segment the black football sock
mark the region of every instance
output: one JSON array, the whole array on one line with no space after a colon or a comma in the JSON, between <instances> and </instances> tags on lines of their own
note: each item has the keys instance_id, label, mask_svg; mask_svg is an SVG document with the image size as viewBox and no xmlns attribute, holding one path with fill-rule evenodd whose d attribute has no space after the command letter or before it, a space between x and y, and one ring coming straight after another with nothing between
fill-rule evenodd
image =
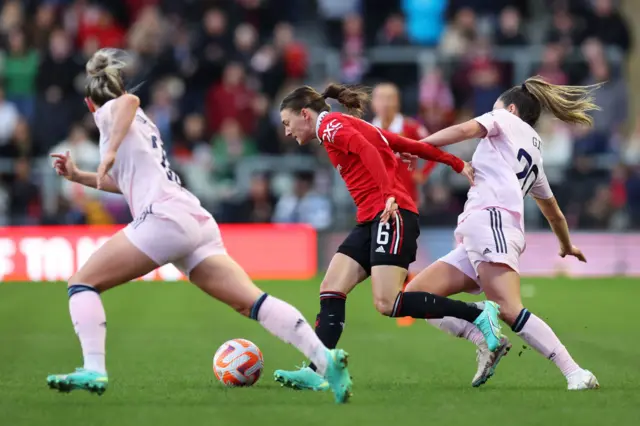
<instances>
[{"instance_id":1,"label":"black football sock","mask_svg":"<svg viewBox=\"0 0 640 426\"><path fill-rule=\"evenodd\" d=\"M341 336L344 326L345 316L346 294L338 292L327 291L320 293L320 311L316 318L315 332L321 341L327 348L331 349L335 348ZM310 368L316 371L316 366L311 363Z\"/></svg>"},{"instance_id":2,"label":"black football sock","mask_svg":"<svg viewBox=\"0 0 640 426\"><path fill-rule=\"evenodd\" d=\"M457 318L472 322L483 312L474 305L425 292L400 292L397 297L392 311L390 317L403 317L407 316L415 318L441 318L448 316Z\"/></svg>"}]
</instances>

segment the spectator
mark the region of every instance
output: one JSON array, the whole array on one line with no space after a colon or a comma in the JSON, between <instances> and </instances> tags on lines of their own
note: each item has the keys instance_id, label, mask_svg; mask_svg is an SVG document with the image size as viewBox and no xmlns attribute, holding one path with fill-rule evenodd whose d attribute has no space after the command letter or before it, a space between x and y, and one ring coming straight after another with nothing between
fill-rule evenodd
<instances>
[{"instance_id":1,"label":"spectator","mask_svg":"<svg viewBox=\"0 0 640 426\"><path fill-rule=\"evenodd\" d=\"M445 25L445 13L447 5L447 0L433 0L429 1L417 0L403 0L402 3L403 12L407 18L407 26L409 38L412 43L428 46L433 46L437 45L444 31Z\"/></svg>"},{"instance_id":2,"label":"spectator","mask_svg":"<svg viewBox=\"0 0 640 426\"><path fill-rule=\"evenodd\" d=\"M521 24L521 19L520 12L514 7L506 7L500 12L499 26L496 30L495 35L495 43L499 46L525 46L527 41L522 31Z\"/></svg>"},{"instance_id":3,"label":"spectator","mask_svg":"<svg viewBox=\"0 0 640 426\"><path fill-rule=\"evenodd\" d=\"M119 48L124 47L125 37L125 31L116 23L112 14L106 8L95 5L87 7L86 13L81 18L78 29L78 41L80 45L84 44L87 39L96 39L99 48L110 47Z\"/></svg>"},{"instance_id":4,"label":"spectator","mask_svg":"<svg viewBox=\"0 0 640 426\"><path fill-rule=\"evenodd\" d=\"M255 146L253 141L243 133L239 124L235 119L228 118L223 122L220 133L213 138L212 143L212 158L214 166L214 178L220 180L232 180L235 176L235 165L243 158L254 155L256 152Z\"/></svg>"},{"instance_id":5,"label":"spectator","mask_svg":"<svg viewBox=\"0 0 640 426\"><path fill-rule=\"evenodd\" d=\"M253 56L257 48L258 35L256 30L252 25L244 23L239 25L234 32L234 56L236 61L240 63L245 67L248 67Z\"/></svg>"},{"instance_id":6,"label":"spectator","mask_svg":"<svg viewBox=\"0 0 640 426\"><path fill-rule=\"evenodd\" d=\"M383 28L378 33L377 40L377 44L385 46L402 46L410 44L406 31L405 18L400 14L392 14L386 21Z\"/></svg>"},{"instance_id":7,"label":"spectator","mask_svg":"<svg viewBox=\"0 0 640 426\"><path fill-rule=\"evenodd\" d=\"M342 62L342 81L349 84L355 84L360 83L365 72L367 64L364 55L365 39L363 25L363 18L359 15L353 14L344 19L343 33Z\"/></svg>"},{"instance_id":8,"label":"spectator","mask_svg":"<svg viewBox=\"0 0 640 426\"><path fill-rule=\"evenodd\" d=\"M18 0L9 0L4 2L0 16L0 32L4 35L8 34L13 31L18 30L23 27L24 19L24 14L22 1Z\"/></svg>"},{"instance_id":9,"label":"spectator","mask_svg":"<svg viewBox=\"0 0 640 426\"><path fill-rule=\"evenodd\" d=\"M172 153L173 143L173 138L172 129L173 123L178 119L178 113L174 104L170 86L171 83L169 79L160 81L153 86L151 103L145 110L158 129L163 143L165 152Z\"/></svg>"},{"instance_id":10,"label":"spectator","mask_svg":"<svg viewBox=\"0 0 640 426\"><path fill-rule=\"evenodd\" d=\"M605 185L601 185L596 188L595 194L592 199L588 202L585 209L580 213L578 226L583 229L608 229L610 226L612 217L614 212L612 204L612 200L611 191L609 187Z\"/></svg>"},{"instance_id":11,"label":"spectator","mask_svg":"<svg viewBox=\"0 0 640 426\"><path fill-rule=\"evenodd\" d=\"M467 61L466 72L466 78L471 89L470 96L468 100L470 109L473 111L473 116L479 116L493 109L493 105L495 101L503 91L501 70L500 66L492 56L491 47L487 40L483 39L477 42L472 49L472 53Z\"/></svg>"},{"instance_id":12,"label":"spectator","mask_svg":"<svg viewBox=\"0 0 640 426\"><path fill-rule=\"evenodd\" d=\"M294 29L289 23L279 23L274 30L274 45L282 60L286 77L292 79L299 79L306 76L308 64L308 54L305 45L294 39ZM282 86L282 81L279 81L278 87Z\"/></svg>"},{"instance_id":13,"label":"spectator","mask_svg":"<svg viewBox=\"0 0 640 426\"><path fill-rule=\"evenodd\" d=\"M5 151L8 147L8 144L13 134L19 119L19 114L17 109L14 104L6 100L3 86L0 85L0 157L5 157Z\"/></svg>"},{"instance_id":14,"label":"spectator","mask_svg":"<svg viewBox=\"0 0 640 426\"><path fill-rule=\"evenodd\" d=\"M35 152L39 155L47 153L54 144L65 137L72 122L78 119L86 110L83 105L81 96L76 90L76 81L84 77L84 64L79 62L72 55L71 42L67 33L62 30L55 30L50 38L48 52L40 65L36 83L39 95L37 101L37 113L39 125L34 128L36 140L39 142Z\"/></svg>"},{"instance_id":15,"label":"spectator","mask_svg":"<svg viewBox=\"0 0 640 426\"><path fill-rule=\"evenodd\" d=\"M360 12L361 0L318 0L318 12L324 24L324 34L329 45L335 48L340 48L343 44L343 20L350 16Z\"/></svg>"},{"instance_id":16,"label":"spectator","mask_svg":"<svg viewBox=\"0 0 640 426\"><path fill-rule=\"evenodd\" d=\"M273 221L277 223L300 223L309 224L318 231L327 229L331 224L331 204L327 198L315 192L313 188L314 184L314 176L313 172L300 172L296 174L293 189L290 193L281 197L276 206Z\"/></svg>"},{"instance_id":17,"label":"spectator","mask_svg":"<svg viewBox=\"0 0 640 426\"><path fill-rule=\"evenodd\" d=\"M31 38L33 42L33 46L41 53L45 53L48 46L48 41L50 36L53 31L56 24L56 5L50 2L44 2L37 8L34 22L31 29Z\"/></svg>"},{"instance_id":18,"label":"spectator","mask_svg":"<svg viewBox=\"0 0 640 426\"><path fill-rule=\"evenodd\" d=\"M270 188L270 178L264 174L259 174L252 177L248 196L242 200L239 204L233 206L231 210L232 212L229 216L231 222L246 223L270 223L272 218L276 202L276 198L273 194Z\"/></svg>"},{"instance_id":19,"label":"spectator","mask_svg":"<svg viewBox=\"0 0 640 426\"><path fill-rule=\"evenodd\" d=\"M553 12L551 28L547 35L546 40L549 43L559 43L567 54L573 47L581 44L584 38L584 27L581 21L572 15L566 7L560 7Z\"/></svg>"},{"instance_id":20,"label":"spectator","mask_svg":"<svg viewBox=\"0 0 640 426\"><path fill-rule=\"evenodd\" d=\"M443 54L448 57L458 58L467 54L470 45L476 38L476 16L472 9L464 8L457 13L452 23L447 26L441 41L438 47Z\"/></svg>"},{"instance_id":21,"label":"spectator","mask_svg":"<svg viewBox=\"0 0 640 426\"><path fill-rule=\"evenodd\" d=\"M631 47L631 39L627 23L622 16L618 13L612 0L594 0L593 5L593 13L589 18L587 27L589 35L598 38L603 44L615 46L619 47L623 52L628 53Z\"/></svg>"},{"instance_id":22,"label":"spectator","mask_svg":"<svg viewBox=\"0 0 640 426\"><path fill-rule=\"evenodd\" d=\"M543 52L542 62L539 68L533 73L541 76L550 83L560 85L565 85L569 84L569 76L562 68L563 54L563 50L560 44L554 43L548 43Z\"/></svg>"},{"instance_id":23,"label":"spectator","mask_svg":"<svg viewBox=\"0 0 640 426\"><path fill-rule=\"evenodd\" d=\"M245 71L241 64L234 62L230 62L226 67L223 74L222 82L211 87L207 94L207 117L211 132L214 133L219 131L223 122L227 119L231 118L239 122L243 133L250 134L254 127L254 121L253 112L251 107L255 94L249 87L246 81L245 75ZM225 108L221 108L222 104Z\"/></svg>"},{"instance_id":24,"label":"spectator","mask_svg":"<svg viewBox=\"0 0 640 426\"><path fill-rule=\"evenodd\" d=\"M626 82L620 72L612 72L610 65L604 56L593 60L589 63L590 75L584 84L604 84L600 89L595 92L595 99L596 103L602 110L592 112L594 120L594 131L610 134L617 134L622 132L624 124L628 118L628 87Z\"/></svg>"},{"instance_id":25,"label":"spectator","mask_svg":"<svg viewBox=\"0 0 640 426\"><path fill-rule=\"evenodd\" d=\"M15 162L14 177L9 187L9 207L10 223L13 225L33 225L38 223L39 211L39 193L38 188L30 179L30 166L27 158L22 157Z\"/></svg>"},{"instance_id":26,"label":"spectator","mask_svg":"<svg viewBox=\"0 0 640 426\"><path fill-rule=\"evenodd\" d=\"M18 158L27 157L32 154L33 145L31 133L29 125L24 117L20 117L17 122L11 139L10 144L7 148L7 157L12 158Z\"/></svg>"},{"instance_id":27,"label":"spectator","mask_svg":"<svg viewBox=\"0 0 640 426\"><path fill-rule=\"evenodd\" d=\"M9 51L4 60L4 68L3 72L4 76L5 95L7 99L16 105L20 114L25 116L29 120L33 118L36 87L35 82L38 70L38 56L37 51L29 47L25 38L24 32L20 30L14 30L9 35Z\"/></svg>"},{"instance_id":28,"label":"spectator","mask_svg":"<svg viewBox=\"0 0 640 426\"><path fill-rule=\"evenodd\" d=\"M96 170L100 162L100 153L97 144L90 140L86 131L80 123L74 123L66 139L62 141L51 149L50 153L59 153L63 154L68 152L75 162L78 167L82 170ZM97 191L87 187L77 185L64 179L62 182L62 194L66 199L72 200L79 190L86 196L96 197L98 193Z\"/></svg>"},{"instance_id":29,"label":"spectator","mask_svg":"<svg viewBox=\"0 0 640 426\"><path fill-rule=\"evenodd\" d=\"M455 108L453 95L447 83L444 79L440 69L435 69L424 75L420 83L420 92L419 96L420 108L420 116L425 126L432 134L452 124L455 117Z\"/></svg>"},{"instance_id":30,"label":"spectator","mask_svg":"<svg viewBox=\"0 0 640 426\"><path fill-rule=\"evenodd\" d=\"M258 95L254 100L253 109L256 119L256 129L255 134L257 151L262 154L273 155L279 154L281 151L277 133L270 112L270 106L268 98L263 95Z\"/></svg>"}]
</instances>

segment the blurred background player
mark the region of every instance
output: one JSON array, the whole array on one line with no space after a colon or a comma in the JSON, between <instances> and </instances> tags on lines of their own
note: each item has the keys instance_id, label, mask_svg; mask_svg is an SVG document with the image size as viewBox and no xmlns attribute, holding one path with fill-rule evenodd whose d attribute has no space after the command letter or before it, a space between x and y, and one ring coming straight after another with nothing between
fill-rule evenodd
<instances>
[{"instance_id":1,"label":"blurred background player","mask_svg":"<svg viewBox=\"0 0 640 426\"><path fill-rule=\"evenodd\" d=\"M544 171L542 157L543 141L534 129L543 111L551 113L558 119L566 123L587 126L594 125L589 112L599 109L593 102L592 92L600 86L562 86L550 84L538 76L528 79L520 86L515 86L501 94L495 103L492 111L461 124L439 131L422 141L437 146L443 146L482 137L472 160L476 175L475 184L471 188L455 234L459 246L423 271L407 287L407 291L423 290L446 296L464 292L484 291L487 298L501 304L501 317L528 345L555 364L566 378L569 390L598 389L599 383L595 376L577 364L551 328L540 318L524 308L520 293L519 259L526 247L524 231L524 198L531 193L560 243L560 257L573 256L583 262L587 262L581 251L572 244L567 222L553 194ZM451 318L427 320L432 324L454 335L468 339L478 346L478 370L472 382L473 387L481 386L492 376L501 357L507 353L510 345L505 337L497 351L488 352L483 337L465 322Z\"/></svg>"},{"instance_id":2,"label":"blurred background player","mask_svg":"<svg viewBox=\"0 0 640 426\"><path fill-rule=\"evenodd\" d=\"M401 102L398 88L395 84L386 82L376 85L372 93L371 107L375 115L372 121L373 125L413 140L420 140L428 136L428 130L416 120L403 115L400 111ZM437 163L432 161L427 161L419 168L417 160L407 161L400 160L397 173L416 205L420 207L420 189ZM403 317L396 320L399 326L408 326L414 323L416 319L409 317ZM409 271L405 285L413 278L413 274Z\"/></svg>"},{"instance_id":3,"label":"blurred background player","mask_svg":"<svg viewBox=\"0 0 640 426\"><path fill-rule=\"evenodd\" d=\"M391 132L380 129L359 118L369 98L368 92L337 84L330 84L322 94L307 86L299 87L287 95L281 103L280 112L286 135L295 138L299 145L305 145L316 138L326 151L331 162L342 177L357 207L357 224L339 247L331 262L320 288L320 310L316 322L316 332L327 347L336 345L343 331L347 294L370 275L375 307L383 315L395 318L409 316L416 318L441 318L449 315L475 324L486 338L490 349L498 348L501 336L495 317L500 308L491 302L484 303L484 311L471 304L439 297L423 292L403 292L402 287L407 275L409 265L415 260L419 230L417 207L397 175L398 159L395 153L408 153L424 159L445 163L468 178L471 183L473 179L471 166L453 155L426 144L410 140ZM316 373L314 364L294 371L276 370L275 379L284 385L299 389L323 390L327 383ZM336 99L348 110L347 114L332 111L325 99Z\"/></svg>"},{"instance_id":4,"label":"blurred background player","mask_svg":"<svg viewBox=\"0 0 640 426\"><path fill-rule=\"evenodd\" d=\"M216 221L200 204L198 199L182 187L180 179L170 167L157 127L139 107L139 98L126 92L122 72L126 65L118 56L121 52L111 49L101 49L87 63L86 105L93 114L101 136L100 152L101 160L97 173L78 170L68 154L54 154L54 166L58 174L74 182L106 191L123 194L135 220L103 244L68 281L69 308L73 325L82 347L84 366L72 373L52 375L47 378L48 387L64 392L80 389L99 394L106 392L108 381L105 359L106 317L100 294L112 288L147 274L165 264L174 263L192 282L209 295L227 304L240 313L257 321L274 335L291 344L313 359L335 395L336 402L345 403L351 392L351 380L346 368L346 352L326 349L299 311L290 305L261 291L243 270L227 253Z\"/></svg>"}]
</instances>

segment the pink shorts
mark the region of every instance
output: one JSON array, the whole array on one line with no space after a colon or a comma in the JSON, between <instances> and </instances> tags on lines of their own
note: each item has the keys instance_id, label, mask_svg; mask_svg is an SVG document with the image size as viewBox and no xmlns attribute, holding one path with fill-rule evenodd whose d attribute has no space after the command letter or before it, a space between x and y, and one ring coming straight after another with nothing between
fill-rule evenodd
<instances>
[{"instance_id":1,"label":"pink shorts","mask_svg":"<svg viewBox=\"0 0 640 426\"><path fill-rule=\"evenodd\" d=\"M197 265L209 256L226 254L219 228L213 217L200 206L186 200L170 199L149 206L124 229L125 234L134 245L160 266L171 262L179 269L188 276Z\"/></svg>"},{"instance_id":2,"label":"pink shorts","mask_svg":"<svg viewBox=\"0 0 640 426\"><path fill-rule=\"evenodd\" d=\"M479 284L477 268L481 262L502 263L519 273L519 258L525 248L525 241L524 234L520 228L519 219L509 211L494 208L479 210L472 213L458 226L455 232L455 236L460 246L438 260L452 265L473 279Z\"/></svg>"}]
</instances>

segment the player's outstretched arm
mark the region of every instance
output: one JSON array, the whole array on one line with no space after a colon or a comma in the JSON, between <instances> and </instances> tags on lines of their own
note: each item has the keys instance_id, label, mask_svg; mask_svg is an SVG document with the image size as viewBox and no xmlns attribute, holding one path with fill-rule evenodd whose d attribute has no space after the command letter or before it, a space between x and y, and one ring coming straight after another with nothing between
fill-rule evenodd
<instances>
[{"instance_id":1,"label":"player's outstretched arm","mask_svg":"<svg viewBox=\"0 0 640 426\"><path fill-rule=\"evenodd\" d=\"M418 142L385 130L381 130L388 142L392 150L396 152L413 154L423 159L437 162L449 165L458 173L462 172L465 166L464 161L454 155L439 149L427 143Z\"/></svg>"},{"instance_id":2,"label":"player's outstretched arm","mask_svg":"<svg viewBox=\"0 0 640 426\"><path fill-rule=\"evenodd\" d=\"M467 140L485 137L487 133L486 128L481 125L477 120L473 119L460 124L449 127L435 133L421 140L421 141L432 145L436 147L444 146L461 142Z\"/></svg>"},{"instance_id":3,"label":"player's outstretched arm","mask_svg":"<svg viewBox=\"0 0 640 426\"><path fill-rule=\"evenodd\" d=\"M53 166L57 173L59 175L72 182L78 183L82 185L94 188L97 188L97 173L83 171L77 168L74 161L71 159L69 151L64 154L51 154L51 157L54 158L54 162ZM111 177L107 175L100 189L107 192L118 193L122 193Z\"/></svg>"},{"instance_id":4,"label":"player's outstretched arm","mask_svg":"<svg viewBox=\"0 0 640 426\"><path fill-rule=\"evenodd\" d=\"M547 198L549 199L536 198L534 197L538 206L548 222L552 230L558 239L560 244L560 256L563 258L568 255L576 257L582 262L586 262L586 259L582 252L576 247L572 245L568 225L566 219L559 206L555 197Z\"/></svg>"}]
</instances>

